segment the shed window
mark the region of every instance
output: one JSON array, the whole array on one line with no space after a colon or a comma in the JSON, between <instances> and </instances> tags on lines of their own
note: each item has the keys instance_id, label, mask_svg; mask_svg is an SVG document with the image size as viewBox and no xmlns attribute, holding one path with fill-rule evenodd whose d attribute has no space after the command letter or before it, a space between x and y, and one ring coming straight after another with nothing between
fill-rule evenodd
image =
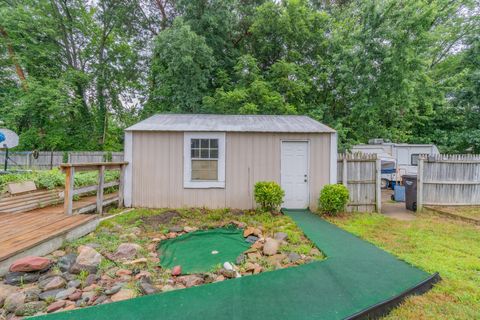
<instances>
[{"instance_id":1,"label":"shed window","mask_svg":"<svg viewBox=\"0 0 480 320\"><path fill-rule=\"evenodd\" d=\"M418 163L420 154L411 154L411 165L414 166L418 166Z\"/></svg>"},{"instance_id":2,"label":"shed window","mask_svg":"<svg viewBox=\"0 0 480 320\"><path fill-rule=\"evenodd\" d=\"M191 180L201 180L218 181L218 139L191 139Z\"/></svg>"},{"instance_id":3,"label":"shed window","mask_svg":"<svg viewBox=\"0 0 480 320\"><path fill-rule=\"evenodd\" d=\"M210 132L184 133L184 188L223 188L225 185L225 133Z\"/></svg>"}]
</instances>

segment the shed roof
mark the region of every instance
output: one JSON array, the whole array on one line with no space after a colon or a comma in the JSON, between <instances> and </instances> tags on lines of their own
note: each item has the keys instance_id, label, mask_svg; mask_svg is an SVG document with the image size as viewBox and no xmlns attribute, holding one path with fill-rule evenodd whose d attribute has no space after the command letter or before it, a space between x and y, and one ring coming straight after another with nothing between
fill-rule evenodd
<instances>
[{"instance_id":1,"label":"shed roof","mask_svg":"<svg viewBox=\"0 0 480 320\"><path fill-rule=\"evenodd\" d=\"M277 132L300 133L334 133L335 130L307 116L291 115L225 115L203 114L157 114L126 129L126 131L206 131L229 132Z\"/></svg>"}]
</instances>

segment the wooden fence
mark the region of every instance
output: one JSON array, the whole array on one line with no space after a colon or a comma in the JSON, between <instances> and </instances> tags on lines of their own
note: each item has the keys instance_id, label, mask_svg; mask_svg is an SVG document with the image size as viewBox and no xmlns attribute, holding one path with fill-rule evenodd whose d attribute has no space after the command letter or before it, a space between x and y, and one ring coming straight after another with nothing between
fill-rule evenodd
<instances>
[{"instance_id":1,"label":"wooden fence","mask_svg":"<svg viewBox=\"0 0 480 320\"><path fill-rule=\"evenodd\" d=\"M434 156L424 156L419 159L417 183L417 210L422 210L423 205L434 205L438 206L447 205L480 205L480 155L438 155Z\"/></svg>"},{"instance_id":2,"label":"wooden fence","mask_svg":"<svg viewBox=\"0 0 480 320\"><path fill-rule=\"evenodd\" d=\"M353 154L338 154L337 177L338 183L341 183L349 189L350 199L347 209L349 211L372 212L374 211L381 212L381 163L376 154L364 154L357 153Z\"/></svg>"},{"instance_id":3,"label":"wooden fence","mask_svg":"<svg viewBox=\"0 0 480 320\"><path fill-rule=\"evenodd\" d=\"M34 151L9 151L9 158L8 167L18 169L51 169L59 166L64 163L78 164L79 163L110 162L123 162L123 152L85 151L87 152L69 151L40 151L37 158L34 157ZM3 164L5 160L5 151L0 151L0 164L3 169Z\"/></svg>"}]
</instances>

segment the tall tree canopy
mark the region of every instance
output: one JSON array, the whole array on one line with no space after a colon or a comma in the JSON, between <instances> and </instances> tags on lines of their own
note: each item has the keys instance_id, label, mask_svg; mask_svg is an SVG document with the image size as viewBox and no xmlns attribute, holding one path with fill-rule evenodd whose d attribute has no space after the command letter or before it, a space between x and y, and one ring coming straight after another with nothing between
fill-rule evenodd
<instances>
[{"instance_id":1,"label":"tall tree canopy","mask_svg":"<svg viewBox=\"0 0 480 320\"><path fill-rule=\"evenodd\" d=\"M403 142L437 143L444 152L480 152L480 5L478 0L384 0L342 1L294 0L276 1L254 0L101 0L90 2L78 0L0 0L0 118L10 128L20 133L21 149L72 150L117 150L122 148L122 128L157 112L249 114L306 114L337 129L343 149L377 136Z\"/></svg>"}]
</instances>

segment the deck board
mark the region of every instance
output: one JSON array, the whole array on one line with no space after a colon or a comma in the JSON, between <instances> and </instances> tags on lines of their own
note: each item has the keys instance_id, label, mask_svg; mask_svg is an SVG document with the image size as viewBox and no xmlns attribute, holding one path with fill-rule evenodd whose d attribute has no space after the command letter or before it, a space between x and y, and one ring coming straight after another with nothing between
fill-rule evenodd
<instances>
[{"instance_id":1,"label":"deck board","mask_svg":"<svg viewBox=\"0 0 480 320\"><path fill-rule=\"evenodd\" d=\"M15 255L38 245L50 239L54 238L88 222L97 218L98 216L94 214L79 214L70 216L66 216L63 211L63 204L59 204L21 213L0 213L0 262L5 260ZM85 197L73 203L74 210L80 208L96 203L96 196ZM105 200L116 196L116 194L110 194L105 196Z\"/></svg>"}]
</instances>

